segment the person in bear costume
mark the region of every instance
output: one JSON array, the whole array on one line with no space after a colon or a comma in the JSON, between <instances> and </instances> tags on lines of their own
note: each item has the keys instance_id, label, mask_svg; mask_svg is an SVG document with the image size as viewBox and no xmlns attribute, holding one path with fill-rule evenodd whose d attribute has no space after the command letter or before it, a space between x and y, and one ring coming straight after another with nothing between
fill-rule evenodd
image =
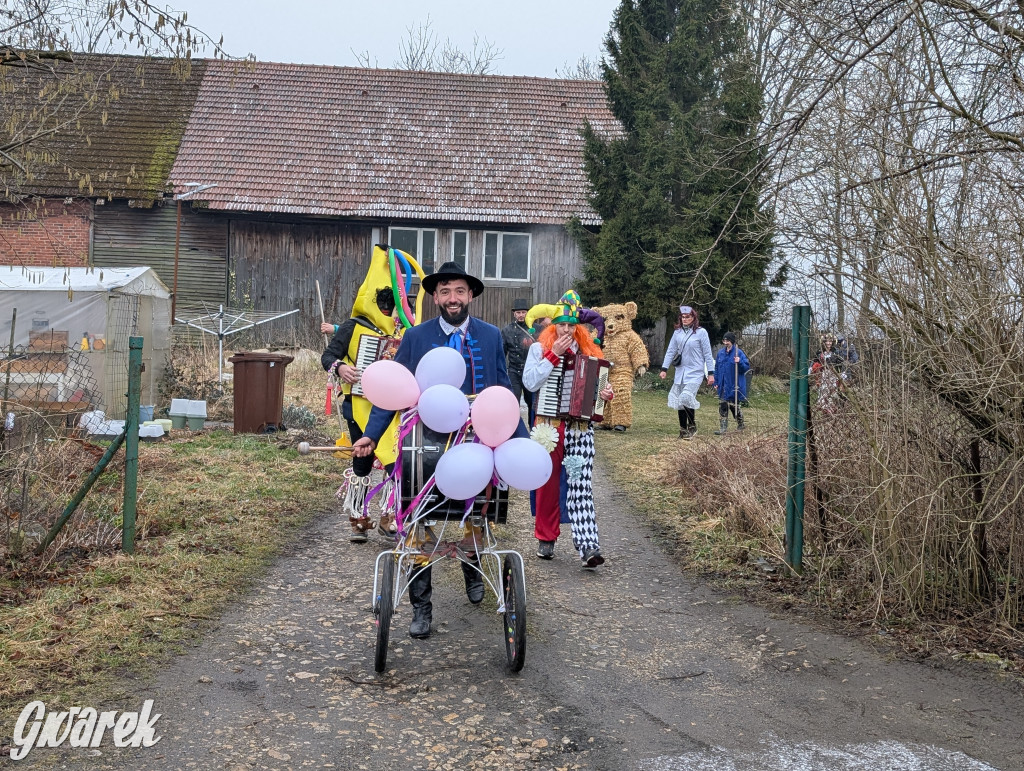
<instances>
[{"instance_id":1,"label":"person in bear costume","mask_svg":"<svg viewBox=\"0 0 1024 771\"><path fill-rule=\"evenodd\" d=\"M601 428L625 431L632 423L632 401L631 396L633 380L647 372L650 364L648 352L641 337L632 329L632 321L638 315L635 301L622 304L611 304L594 308L604 319L604 357L613 364L608 378L617 398L606 406Z\"/></svg>"}]
</instances>

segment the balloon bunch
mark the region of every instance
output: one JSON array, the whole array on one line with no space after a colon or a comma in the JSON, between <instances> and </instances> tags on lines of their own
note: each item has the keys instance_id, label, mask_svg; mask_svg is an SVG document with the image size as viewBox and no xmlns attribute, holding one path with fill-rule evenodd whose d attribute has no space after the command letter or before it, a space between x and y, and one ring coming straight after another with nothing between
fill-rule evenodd
<instances>
[{"instance_id":1,"label":"balloon bunch","mask_svg":"<svg viewBox=\"0 0 1024 771\"><path fill-rule=\"evenodd\" d=\"M415 260L411 256L400 250L388 247L388 266L395 303L399 316L400 323L407 329L415 325L416 319L408 301L408 294L411 288L413 267L422 280L423 274ZM399 267L404 277L404 282L399 280Z\"/></svg>"},{"instance_id":2,"label":"balloon bunch","mask_svg":"<svg viewBox=\"0 0 1024 771\"><path fill-rule=\"evenodd\" d=\"M520 420L520 407L515 395L507 388L499 386L488 387L475 396L472 405L460 388L465 377L465 363L461 353L452 348L438 347L422 356L414 374L401 364L391 360L380 360L367 367L361 378L363 393L370 402L383 409L392 410L416 409L418 418L427 428L440 433L457 433L456 442L442 454L435 469L434 482L442 494L454 500L466 500L476 497L492 480L499 479L515 489L533 490L543 485L553 472L549 453L539 443L527 438L512 438ZM466 442L470 426L475 440Z\"/></svg>"}]
</instances>

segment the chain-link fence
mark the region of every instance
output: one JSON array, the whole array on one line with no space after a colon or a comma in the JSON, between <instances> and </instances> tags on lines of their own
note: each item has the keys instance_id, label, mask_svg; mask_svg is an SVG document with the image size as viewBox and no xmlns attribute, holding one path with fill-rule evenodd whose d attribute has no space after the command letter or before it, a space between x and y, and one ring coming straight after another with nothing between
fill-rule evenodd
<instances>
[{"instance_id":1,"label":"chain-link fence","mask_svg":"<svg viewBox=\"0 0 1024 771\"><path fill-rule=\"evenodd\" d=\"M0 459L0 562L9 564L32 557L34 548L41 542L104 452L104 448L91 443L81 424L83 415L110 409L94 368L97 354L86 345L68 346L65 341L44 336L10 350L0 347ZM115 547L120 544L123 457L112 461L104 475L41 559L45 561L80 550ZM105 377L120 379L127 391L127 357L110 356L104 351Z\"/></svg>"}]
</instances>

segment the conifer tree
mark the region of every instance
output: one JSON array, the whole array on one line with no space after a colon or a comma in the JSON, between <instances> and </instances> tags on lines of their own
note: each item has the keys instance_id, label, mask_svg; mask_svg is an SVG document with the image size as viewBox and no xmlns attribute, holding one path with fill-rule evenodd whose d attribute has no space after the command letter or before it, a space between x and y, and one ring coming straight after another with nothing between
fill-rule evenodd
<instances>
[{"instance_id":1,"label":"conifer tree","mask_svg":"<svg viewBox=\"0 0 1024 771\"><path fill-rule=\"evenodd\" d=\"M591 203L604 222L596 234L574 222L571 229L581 245L584 264L583 295L589 304L633 300L639 305L638 323L645 327L664 317L673 318L680 301L700 308L702 324L716 334L726 329L737 329L764 316L771 296L766 275L771 253L771 213L760 199L760 154L756 139L762 96L755 74L745 28L733 0L623 0L614 16L601 69L610 105L625 132L617 136L602 135L589 123L585 129L585 164L592 187ZM784 268L769 282L774 286L784 281Z\"/></svg>"}]
</instances>

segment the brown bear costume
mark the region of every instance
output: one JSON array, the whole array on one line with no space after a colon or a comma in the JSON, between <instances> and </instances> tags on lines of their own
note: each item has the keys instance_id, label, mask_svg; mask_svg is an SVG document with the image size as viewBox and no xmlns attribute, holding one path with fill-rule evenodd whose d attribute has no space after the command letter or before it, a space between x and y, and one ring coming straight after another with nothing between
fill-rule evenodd
<instances>
[{"instance_id":1,"label":"brown bear costume","mask_svg":"<svg viewBox=\"0 0 1024 771\"><path fill-rule=\"evenodd\" d=\"M649 367L649 355L641 337L632 328L632 320L637 316L637 306L634 301L623 304L611 304L593 309L605 319L605 333L603 348L605 358L614 364L609 377L609 381L616 395L614 400L606 405L602 427L623 431L632 424L632 386L634 378L643 375Z\"/></svg>"}]
</instances>

